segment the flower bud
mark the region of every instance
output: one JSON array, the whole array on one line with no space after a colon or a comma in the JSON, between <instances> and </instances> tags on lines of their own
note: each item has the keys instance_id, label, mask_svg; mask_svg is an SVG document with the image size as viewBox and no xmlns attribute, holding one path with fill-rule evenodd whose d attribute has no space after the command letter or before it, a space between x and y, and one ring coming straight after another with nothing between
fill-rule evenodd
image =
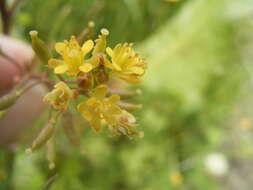
<instances>
[{"instance_id":1,"label":"flower bud","mask_svg":"<svg viewBox=\"0 0 253 190\"><path fill-rule=\"evenodd\" d=\"M53 109L62 110L63 110L67 108L71 99L73 99L73 92L68 86L68 85L61 81L62 82L59 82L55 85L53 90L46 95L43 100L44 100L45 103L50 104L55 108Z\"/></svg>"},{"instance_id":2,"label":"flower bud","mask_svg":"<svg viewBox=\"0 0 253 190\"><path fill-rule=\"evenodd\" d=\"M106 72L104 67L102 66L100 66L97 71L95 77L96 82L98 85L101 84L106 83L109 79L108 73Z\"/></svg>"},{"instance_id":3,"label":"flower bud","mask_svg":"<svg viewBox=\"0 0 253 190\"><path fill-rule=\"evenodd\" d=\"M83 90L87 90L93 88L94 84L94 79L92 75L93 74L87 73L81 73L77 78L76 82L77 82L78 87L79 87Z\"/></svg>"},{"instance_id":4,"label":"flower bud","mask_svg":"<svg viewBox=\"0 0 253 190\"><path fill-rule=\"evenodd\" d=\"M30 31L30 33L29 33L31 37L32 43L32 47L36 54L43 63L47 64L48 61L51 57L51 55L46 45L38 36L38 32L36 31Z\"/></svg>"}]
</instances>

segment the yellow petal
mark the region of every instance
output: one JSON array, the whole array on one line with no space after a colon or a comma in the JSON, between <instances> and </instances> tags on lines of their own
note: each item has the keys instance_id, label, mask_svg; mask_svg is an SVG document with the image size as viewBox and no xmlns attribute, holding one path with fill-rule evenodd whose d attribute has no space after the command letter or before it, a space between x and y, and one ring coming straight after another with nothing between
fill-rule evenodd
<instances>
[{"instance_id":1,"label":"yellow petal","mask_svg":"<svg viewBox=\"0 0 253 190\"><path fill-rule=\"evenodd\" d=\"M55 67L54 71L56 74L60 74L64 73L68 70L68 66L65 64L61 65L60 65L56 67Z\"/></svg>"},{"instance_id":2,"label":"yellow petal","mask_svg":"<svg viewBox=\"0 0 253 190\"><path fill-rule=\"evenodd\" d=\"M107 54L111 57L113 57L113 50L109 47L107 47L106 50Z\"/></svg>"},{"instance_id":3,"label":"yellow petal","mask_svg":"<svg viewBox=\"0 0 253 190\"><path fill-rule=\"evenodd\" d=\"M93 96L98 99L103 99L106 95L108 88L106 85L102 85L98 86L95 90L94 89Z\"/></svg>"},{"instance_id":4,"label":"yellow petal","mask_svg":"<svg viewBox=\"0 0 253 190\"><path fill-rule=\"evenodd\" d=\"M97 132L99 132L101 129L102 124L100 118L98 117L93 117L93 118L90 123L93 129Z\"/></svg>"},{"instance_id":5,"label":"yellow petal","mask_svg":"<svg viewBox=\"0 0 253 190\"><path fill-rule=\"evenodd\" d=\"M79 49L80 47L78 42L77 41L75 36L71 36L69 43L70 47L74 49Z\"/></svg>"},{"instance_id":6,"label":"yellow petal","mask_svg":"<svg viewBox=\"0 0 253 190\"><path fill-rule=\"evenodd\" d=\"M47 93L44 97L43 99L44 103L49 104L49 103L51 99L51 93Z\"/></svg>"},{"instance_id":7,"label":"yellow petal","mask_svg":"<svg viewBox=\"0 0 253 190\"><path fill-rule=\"evenodd\" d=\"M79 67L80 71L85 72L83 73L87 73L91 71L92 69L92 65L88 63L87 63L83 64L83 65Z\"/></svg>"},{"instance_id":8,"label":"yellow petal","mask_svg":"<svg viewBox=\"0 0 253 190\"><path fill-rule=\"evenodd\" d=\"M142 75L144 73L144 69L140 67L132 67L131 69L133 73L140 75Z\"/></svg>"},{"instance_id":9,"label":"yellow petal","mask_svg":"<svg viewBox=\"0 0 253 190\"><path fill-rule=\"evenodd\" d=\"M82 47L82 53L85 55L90 52L94 45L94 42L91 40L89 40L85 42Z\"/></svg>"},{"instance_id":10,"label":"yellow petal","mask_svg":"<svg viewBox=\"0 0 253 190\"><path fill-rule=\"evenodd\" d=\"M108 114L114 115L117 114L121 114L122 112L122 111L119 107L115 105L110 105L112 106L109 106L108 110Z\"/></svg>"},{"instance_id":11,"label":"yellow petal","mask_svg":"<svg viewBox=\"0 0 253 190\"><path fill-rule=\"evenodd\" d=\"M106 58L104 59L105 67L112 69L114 69L114 67L113 67L111 62Z\"/></svg>"},{"instance_id":12,"label":"yellow petal","mask_svg":"<svg viewBox=\"0 0 253 190\"><path fill-rule=\"evenodd\" d=\"M73 58L77 58L80 54L80 53L81 52L76 49L71 49L69 52L69 56Z\"/></svg>"},{"instance_id":13,"label":"yellow petal","mask_svg":"<svg viewBox=\"0 0 253 190\"><path fill-rule=\"evenodd\" d=\"M122 69L121 68L117 63L113 62L112 63L112 64L115 70L117 71L121 71Z\"/></svg>"},{"instance_id":14,"label":"yellow petal","mask_svg":"<svg viewBox=\"0 0 253 190\"><path fill-rule=\"evenodd\" d=\"M57 88L62 89L66 89L69 87L63 82L61 81L57 83L54 87Z\"/></svg>"},{"instance_id":15,"label":"yellow petal","mask_svg":"<svg viewBox=\"0 0 253 190\"><path fill-rule=\"evenodd\" d=\"M120 100L120 96L115 94L114 94L108 98L108 102L112 104L113 103L115 103L119 101Z\"/></svg>"},{"instance_id":16,"label":"yellow petal","mask_svg":"<svg viewBox=\"0 0 253 190\"><path fill-rule=\"evenodd\" d=\"M58 53L62 55L66 52L66 44L62 42L57 43L55 45L55 49L57 52Z\"/></svg>"},{"instance_id":17,"label":"yellow petal","mask_svg":"<svg viewBox=\"0 0 253 190\"><path fill-rule=\"evenodd\" d=\"M110 125L116 125L117 123L117 119L114 115L112 118L112 115L107 114L106 116L105 114L105 119L107 124Z\"/></svg>"},{"instance_id":18,"label":"yellow petal","mask_svg":"<svg viewBox=\"0 0 253 190\"><path fill-rule=\"evenodd\" d=\"M87 110L84 110L82 113L83 117L88 121L91 121L93 116L92 113Z\"/></svg>"},{"instance_id":19,"label":"yellow petal","mask_svg":"<svg viewBox=\"0 0 253 190\"><path fill-rule=\"evenodd\" d=\"M86 101L87 106L95 106L93 105L97 102L96 98L92 97L90 98Z\"/></svg>"},{"instance_id":20,"label":"yellow petal","mask_svg":"<svg viewBox=\"0 0 253 190\"><path fill-rule=\"evenodd\" d=\"M83 112L84 109L85 111L86 107L87 109L86 102L81 102L83 103L78 104L77 109L79 112Z\"/></svg>"},{"instance_id":21,"label":"yellow petal","mask_svg":"<svg viewBox=\"0 0 253 190\"><path fill-rule=\"evenodd\" d=\"M59 65L65 63L63 61L55 59L50 59L48 62L48 64L50 68L54 68Z\"/></svg>"}]
</instances>

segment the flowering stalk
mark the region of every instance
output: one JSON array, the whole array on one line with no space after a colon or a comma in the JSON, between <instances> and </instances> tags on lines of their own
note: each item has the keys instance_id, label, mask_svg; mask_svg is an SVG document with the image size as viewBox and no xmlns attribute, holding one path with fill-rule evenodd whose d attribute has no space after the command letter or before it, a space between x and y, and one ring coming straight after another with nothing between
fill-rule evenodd
<instances>
[{"instance_id":1,"label":"flowering stalk","mask_svg":"<svg viewBox=\"0 0 253 190\"><path fill-rule=\"evenodd\" d=\"M44 62L48 61L48 67L56 76L60 81L54 85L52 90L44 97L44 102L49 105L59 113L63 113L62 125L67 136L72 143L78 144L78 135L75 134L72 118L68 110L78 98L82 96L82 100L75 108L96 132L101 131L103 127L107 127L110 132L117 136L125 135L132 139L133 136L142 137L144 132L138 132L136 118L129 111L143 108L142 106L124 102L121 98L133 97L140 94L140 90L133 91L123 90L124 91L111 88L110 83L112 81L122 80L130 84L136 84L141 82L141 78L145 72L147 66L145 60L136 53L133 48L133 44L129 43L119 44L112 49L107 46L107 39L110 32L106 29L102 29L100 34L96 40L85 40L94 27L94 23L89 23L88 27L78 38L71 36L69 41L57 42L54 47L60 57L53 58L42 40L39 39L36 31L31 32L33 48L39 58ZM48 151L50 154L50 147L52 148L49 140L55 132L56 116L53 116L42 130L31 146L26 152L32 152L48 142ZM48 156L49 163L51 164L51 169L54 165L53 156Z\"/></svg>"}]
</instances>

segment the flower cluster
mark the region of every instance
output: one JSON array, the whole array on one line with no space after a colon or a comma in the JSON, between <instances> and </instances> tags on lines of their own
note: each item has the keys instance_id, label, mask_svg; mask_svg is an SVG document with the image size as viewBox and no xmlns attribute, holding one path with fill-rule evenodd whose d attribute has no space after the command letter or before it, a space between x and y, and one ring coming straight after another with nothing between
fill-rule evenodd
<instances>
[{"instance_id":1,"label":"flower cluster","mask_svg":"<svg viewBox=\"0 0 253 190\"><path fill-rule=\"evenodd\" d=\"M146 69L146 63L144 59L140 58L138 54L134 51L132 44L126 43L116 45L113 49L107 46L107 38L109 34L109 30L103 29L97 40L87 40L81 46L75 37L72 35L69 41L60 42L55 44L55 50L60 56L60 58L50 58L48 61L48 67L51 68L61 81L55 85L53 90L44 97L44 102L52 105L55 110L66 110L70 102L80 95L87 97L86 100L77 105L77 110L81 113L85 120L89 122L90 126L97 132L101 130L102 126L108 126L108 129L116 135L124 135L131 136L140 134L136 129L136 121L135 117L121 106L120 94L111 93L109 83L112 78L117 78L131 84L136 84L141 82L141 78ZM66 78L71 79L73 80L66 80ZM70 85L70 83L75 85L77 86Z\"/></svg>"}]
</instances>

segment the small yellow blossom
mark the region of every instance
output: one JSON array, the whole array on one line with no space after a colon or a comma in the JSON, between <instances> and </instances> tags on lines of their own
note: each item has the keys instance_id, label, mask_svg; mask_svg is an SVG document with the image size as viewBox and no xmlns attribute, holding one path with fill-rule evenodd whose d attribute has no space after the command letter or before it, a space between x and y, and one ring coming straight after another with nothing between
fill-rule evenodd
<instances>
[{"instance_id":1,"label":"small yellow blossom","mask_svg":"<svg viewBox=\"0 0 253 190\"><path fill-rule=\"evenodd\" d=\"M121 114L123 112L122 111L116 104L120 99L121 98L117 95L113 95L107 98L106 96L108 88L106 85L101 85L94 89L94 90L90 98L86 101L79 104L77 108L82 114L84 118L88 121L94 130L98 132L101 128L103 119L107 124L116 124L117 120L117 115Z\"/></svg>"},{"instance_id":2,"label":"small yellow blossom","mask_svg":"<svg viewBox=\"0 0 253 190\"><path fill-rule=\"evenodd\" d=\"M136 118L131 114L125 110L122 110L121 114L117 116L116 122L117 123L113 125L109 125L109 128L112 133L118 136L124 135L129 136L131 136L136 135L140 137L144 135L142 134L144 133L137 131L136 126L137 126L136 122Z\"/></svg>"},{"instance_id":3,"label":"small yellow blossom","mask_svg":"<svg viewBox=\"0 0 253 190\"><path fill-rule=\"evenodd\" d=\"M73 98L73 93L71 89L63 82L58 82L54 87L55 89L48 93L44 98L44 102L48 104L51 104L55 109L59 110L63 110L67 108L70 100L71 99Z\"/></svg>"},{"instance_id":4,"label":"small yellow blossom","mask_svg":"<svg viewBox=\"0 0 253 190\"><path fill-rule=\"evenodd\" d=\"M112 69L111 75L117 77L118 77L130 83L139 83L141 82L140 78L144 73L146 68L146 64L144 60L145 59L139 58L139 57L137 53L133 50L132 45L132 44L126 43L122 44L117 44L113 50L107 46L106 50L107 54L111 57L111 64L110 62L106 62L106 66L111 69Z\"/></svg>"},{"instance_id":5,"label":"small yellow blossom","mask_svg":"<svg viewBox=\"0 0 253 190\"><path fill-rule=\"evenodd\" d=\"M114 134L118 136L123 135L129 136L130 135L135 135L142 136L142 133L136 130L136 126L137 126L135 117L131 114L125 110L123 110L115 103L119 102L120 98L119 96L114 94L109 97L106 97L107 91L108 89L106 85L99 85L93 92L88 100L79 104L77 109L81 112L83 116L90 124L94 130L98 132L101 128L104 121L108 126L110 131Z\"/></svg>"},{"instance_id":6,"label":"small yellow blossom","mask_svg":"<svg viewBox=\"0 0 253 190\"><path fill-rule=\"evenodd\" d=\"M93 66L92 65L88 60L85 60L85 56L93 49L94 44L92 40L89 40L84 43L81 48L74 36L72 36L69 41L60 42L55 44L55 50L62 56L62 60L56 59L50 59L48 63L50 68L53 68L55 73L57 74L61 74L66 73L68 76L73 77L77 76L78 73L81 72L87 73L92 70Z\"/></svg>"}]
</instances>

